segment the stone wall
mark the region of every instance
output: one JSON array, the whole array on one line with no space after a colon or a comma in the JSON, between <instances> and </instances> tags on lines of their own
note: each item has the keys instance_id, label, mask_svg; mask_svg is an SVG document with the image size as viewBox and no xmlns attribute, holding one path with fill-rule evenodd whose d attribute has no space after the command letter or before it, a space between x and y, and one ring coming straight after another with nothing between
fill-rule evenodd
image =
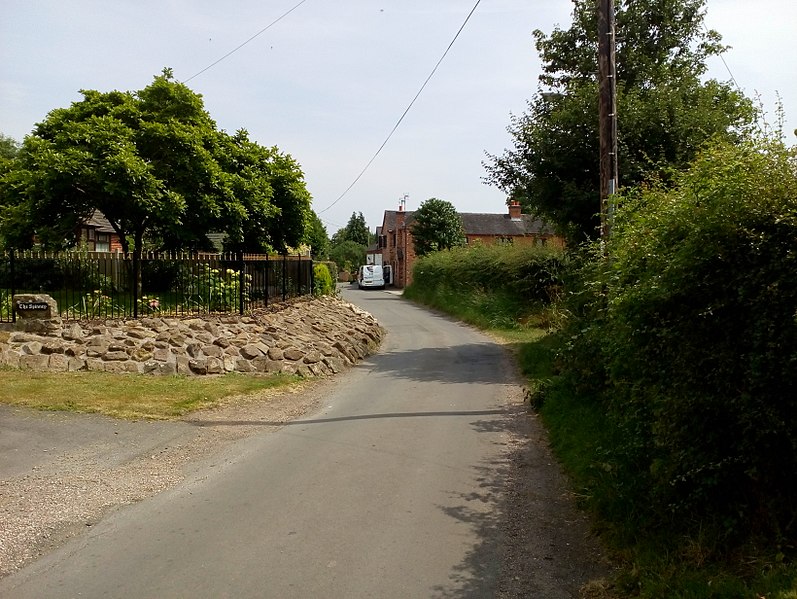
<instances>
[{"instance_id":1,"label":"stone wall","mask_svg":"<svg viewBox=\"0 0 797 599\"><path fill-rule=\"evenodd\" d=\"M370 314L338 298L322 297L293 302L275 311L265 311L246 316L217 316L185 319L148 317L135 320L93 322L63 322L59 319L19 320L14 330L0 331L0 364L15 368L66 372L86 370L128 373L206 375L231 372L254 373L289 373L306 377L337 373L362 359L377 348L385 331Z\"/></svg>"}]
</instances>

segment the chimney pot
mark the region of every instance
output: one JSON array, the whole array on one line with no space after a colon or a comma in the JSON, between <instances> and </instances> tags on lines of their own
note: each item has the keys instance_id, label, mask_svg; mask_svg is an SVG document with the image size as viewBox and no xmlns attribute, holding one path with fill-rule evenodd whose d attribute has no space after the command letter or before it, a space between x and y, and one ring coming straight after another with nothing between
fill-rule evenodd
<instances>
[{"instance_id":1,"label":"chimney pot","mask_svg":"<svg viewBox=\"0 0 797 599\"><path fill-rule=\"evenodd\" d=\"M511 201L509 207L509 216L511 220L520 220L521 218L522 210L519 201Z\"/></svg>"}]
</instances>

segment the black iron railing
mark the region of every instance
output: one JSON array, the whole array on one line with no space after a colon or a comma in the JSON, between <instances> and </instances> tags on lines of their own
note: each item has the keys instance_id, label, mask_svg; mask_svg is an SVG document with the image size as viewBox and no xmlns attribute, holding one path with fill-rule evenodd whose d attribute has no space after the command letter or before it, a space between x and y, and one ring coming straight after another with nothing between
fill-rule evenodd
<instances>
[{"instance_id":1,"label":"black iron railing","mask_svg":"<svg viewBox=\"0 0 797 599\"><path fill-rule=\"evenodd\" d=\"M313 289L313 263L309 257L290 255L225 254L144 254L138 262L120 253L79 251L58 253L38 251L0 253L0 322L11 322L16 320L11 297L23 293L45 293L55 298L61 318L75 320L141 317L146 316L187 316L192 314L229 313L241 314L291 298L311 294Z\"/></svg>"}]
</instances>

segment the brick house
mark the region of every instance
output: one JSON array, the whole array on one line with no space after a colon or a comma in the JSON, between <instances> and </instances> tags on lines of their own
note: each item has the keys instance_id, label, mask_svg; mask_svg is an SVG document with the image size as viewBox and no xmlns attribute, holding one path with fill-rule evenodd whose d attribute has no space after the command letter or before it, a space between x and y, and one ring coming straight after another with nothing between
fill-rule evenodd
<instances>
[{"instance_id":1,"label":"brick house","mask_svg":"<svg viewBox=\"0 0 797 599\"><path fill-rule=\"evenodd\" d=\"M540 220L530 215L523 214L520 206L516 201L508 205L508 212L503 214L473 213L460 213L467 244L481 243L487 245L496 243L511 244L524 244L564 246L564 240L555 234L553 230ZM411 230L413 222L413 212L405 211L402 204L397 211L384 211L382 227L377 227L377 247L369 249L369 260L393 267L393 284L401 289L412 282L412 268L416 258Z\"/></svg>"},{"instance_id":2,"label":"brick house","mask_svg":"<svg viewBox=\"0 0 797 599\"><path fill-rule=\"evenodd\" d=\"M83 222L79 229L78 236L79 243L84 243L89 251L108 252L122 252L122 246L118 235L104 215L99 210L95 210L89 218Z\"/></svg>"}]
</instances>

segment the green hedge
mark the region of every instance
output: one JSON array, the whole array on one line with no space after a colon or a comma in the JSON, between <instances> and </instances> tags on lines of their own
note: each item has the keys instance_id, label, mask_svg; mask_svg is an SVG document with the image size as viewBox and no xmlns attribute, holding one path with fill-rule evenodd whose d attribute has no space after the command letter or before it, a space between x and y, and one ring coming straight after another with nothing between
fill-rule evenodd
<instances>
[{"instance_id":1,"label":"green hedge","mask_svg":"<svg viewBox=\"0 0 797 599\"><path fill-rule=\"evenodd\" d=\"M327 263L315 263L313 266L313 274L314 278L313 283L313 295L317 296L326 295L333 295L336 289L335 280L331 273Z\"/></svg>"},{"instance_id":2,"label":"green hedge","mask_svg":"<svg viewBox=\"0 0 797 599\"><path fill-rule=\"evenodd\" d=\"M618 511L617 518L636 518L653 528L665 525L710 535L725 548L756 538L797 541L797 313L797 153L777 142L763 141L736 147L720 145L706 151L671 191L651 187L623 200L610 240L582 270L582 288L572 295L575 318L570 327L566 367L582 397L601 401L621 441L602 455L601 484L611 484L613 493L603 495L605 512Z\"/></svg>"}]
</instances>

